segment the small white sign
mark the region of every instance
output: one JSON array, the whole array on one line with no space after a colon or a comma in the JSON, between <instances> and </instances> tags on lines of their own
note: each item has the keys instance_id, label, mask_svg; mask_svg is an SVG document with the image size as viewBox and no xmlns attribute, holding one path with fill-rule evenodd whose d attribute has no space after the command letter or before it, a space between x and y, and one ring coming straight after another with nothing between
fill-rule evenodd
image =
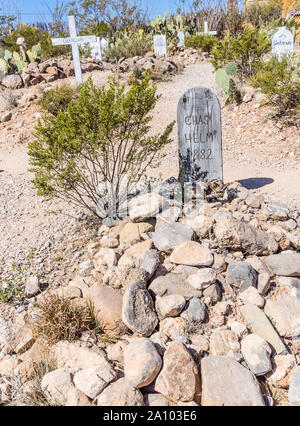
<instances>
[{"instance_id":1,"label":"small white sign","mask_svg":"<svg viewBox=\"0 0 300 426\"><path fill-rule=\"evenodd\" d=\"M76 43L81 44L95 42L97 41L97 37L95 36L78 36L80 37L76 37L60 38L52 39L52 45L54 46L63 45L74 44Z\"/></svg>"},{"instance_id":2,"label":"small white sign","mask_svg":"<svg viewBox=\"0 0 300 426\"><path fill-rule=\"evenodd\" d=\"M154 38L154 54L157 56L167 56L167 44L166 35L155 35Z\"/></svg>"},{"instance_id":3,"label":"small white sign","mask_svg":"<svg viewBox=\"0 0 300 426\"><path fill-rule=\"evenodd\" d=\"M101 48L102 52L103 52L107 51L109 47L109 43L107 39L101 38Z\"/></svg>"},{"instance_id":4,"label":"small white sign","mask_svg":"<svg viewBox=\"0 0 300 426\"><path fill-rule=\"evenodd\" d=\"M97 41L95 42L90 43L91 52L91 56L94 60L98 60L102 61L102 54L101 45L101 41L100 37L97 37Z\"/></svg>"},{"instance_id":5,"label":"small white sign","mask_svg":"<svg viewBox=\"0 0 300 426\"><path fill-rule=\"evenodd\" d=\"M185 43L185 36L184 32L179 32L177 35L179 39L178 46L179 47L184 47Z\"/></svg>"},{"instance_id":6,"label":"small white sign","mask_svg":"<svg viewBox=\"0 0 300 426\"><path fill-rule=\"evenodd\" d=\"M289 30L285 27L280 27L273 36L272 39L272 54L276 56L280 60L281 60L283 56L287 55L288 56L293 54L293 42L294 44L293 36L290 30Z\"/></svg>"}]
</instances>

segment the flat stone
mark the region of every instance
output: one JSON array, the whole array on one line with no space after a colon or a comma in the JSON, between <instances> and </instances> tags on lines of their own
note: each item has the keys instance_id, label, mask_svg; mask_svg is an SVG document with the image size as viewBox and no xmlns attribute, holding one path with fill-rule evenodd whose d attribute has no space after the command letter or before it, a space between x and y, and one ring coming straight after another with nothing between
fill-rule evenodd
<instances>
[{"instance_id":1,"label":"flat stone","mask_svg":"<svg viewBox=\"0 0 300 426\"><path fill-rule=\"evenodd\" d=\"M120 379L108 385L102 392L97 399L97 405L100 406L144 406L144 401L142 393L137 389L131 386L124 378L120 378Z\"/></svg>"},{"instance_id":2,"label":"flat stone","mask_svg":"<svg viewBox=\"0 0 300 426\"><path fill-rule=\"evenodd\" d=\"M268 299L265 306L265 314L269 317L276 328L279 334L284 337L291 338L295 338L300 336L300 300L295 297L285 294L280 294L274 300Z\"/></svg>"},{"instance_id":3,"label":"flat stone","mask_svg":"<svg viewBox=\"0 0 300 426\"><path fill-rule=\"evenodd\" d=\"M196 234L200 240L201 239L207 237L212 230L215 222L215 220L211 217L203 215L198 215L200 216L190 217L185 217L181 219L181 223L183 223L193 229Z\"/></svg>"},{"instance_id":4,"label":"flat stone","mask_svg":"<svg viewBox=\"0 0 300 426\"><path fill-rule=\"evenodd\" d=\"M134 198L129 202L128 206L130 219L134 222L142 222L150 218L154 218L159 214L162 203L162 198L158 194L152 193L154 194L145 194Z\"/></svg>"},{"instance_id":5,"label":"flat stone","mask_svg":"<svg viewBox=\"0 0 300 426\"><path fill-rule=\"evenodd\" d=\"M209 298L211 301L211 302L215 303L221 300L222 298L222 290L219 284L215 283L204 289L203 293L203 297L205 298Z\"/></svg>"},{"instance_id":6,"label":"flat stone","mask_svg":"<svg viewBox=\"0 0 300 426\"><path fill-rule=\"evenodd\" d=\"M202 268L198 270L196 274L191 275L186 279L187 283L198 290L202 290L207 288L208 287L216 281L217 275L215 270L210 268Z\"/></svg>"},{"instance_id":7,"label":"flat stone","mask_svg":"<svg viewBox=\"0 0 300 426\"><path fill-rule=\"evenodd\" d=\"M153 227L151 224L147 223L132 223L130 222L125 225L120 232L120 241L121 243L130 244L134 244L140 241L143 233L153 231Z\"/></svg>"},{"instance_id":8,"label":"flat stone","mask_svg":"<svg viewBox=\"0 0 300 426\"><path fill-rule=\"evenodd\" d=\"M181 317L185 319L189 322L191 323L192 322L201 323L205 320L207 309L205 304L198 298L192 298L187 304L185 308L181 314Z\"/></svg>"},{"instance_id":9,"label":"flat stone","mask_svg":"<svg viewBox=\"0 0 300 426\"><path fill-rule=\"evenodd\" d=\"M179 315L185 306L186 305L186 301L184 297L180 295L172 295L168 296L158 297L156 299L156 310L160 319L162 319L168 317L175 317Z\"/></svg>"},{"instance_id":10,"label":"flat stone","mask_svg":"<svg viewBox=\"0 0 300 426\"><path fill-rule=\"evenodd\" d=\"M266 255L271 253L275 253L278 249L278 245L274 238L263 231L257 229L251 225L241 221L231 220L219 220L215 226L214 232L219 244L223 248L227 248L231 250L241 250L246 253L255 255L259 254Z\"/></svg>"},{"instance_id":11,"label":"flat stone","mask_svg":"<svg viewBox=\"0 0 300 426\"><path fill-rule=\"evenodd\" d=\"M281 276L277 278L278 285L281 287L287 287L300 289L300 278L288 277Z\"/></svg>"},{"instance_id":12,"label":"flat stone","mask_svg":"<svg viewBox=\"0 0 300 426\"><path fill-rule=\"evenodd\" d=\"M273 359L273 367L272 371L268 377L268 381L269 381L274 385L278 385L287 375L290 371L296 367L296 363L294 355L290 354L286 354L288 355L275 355Z\"/></svg>"},{"instance_id":13,"label":"flat stone","mask_svg":"<svg viewBox=\"0 0 300 426\"><path fill-rule=\"evenodd\" d=\"M231 330L219 330L221 331L216 331L211 335L210 340L210 355L218 355L216 356L227 355L229 351L240 352L240 345L236 333Z\"/></svg>"},{"instance_id":14,"label":"flat stone","mask_svg":"<svg viewBox=\"0 0 300 426\"><path fill-rule=\"evenodd\" d=\"M186 348L182 343L173 342L168 345L166 352L165 350L162 370L158 376L155 385L155 391L162 394L174 402L180 401L187 402L195 400L199 400L200 390L200 380L197 366Z\"/></svg>"},{"instance_id":15,"label":"flat stone","mask_svg":"<svg viewBox=\"0 0 300 426\"><path fill-rule=\"evenodd\" d=\"M171 340L178 341L182 343L187 343L189 340L186 335L185 333L186 331L187 323L185 319L181 317L178 317L174 318L170 317L164 319L160 321L159 326L159 331L165 335Z\"/></svg>"},{"instance_id":16,"label":"flat stone","mask_svg":"<svg viewBox=\"0 0 300 426\"><path fill-rule=\"evenodd\" d=\"M184 242L191 241L193 236L193 230L189 227L180 223L175 222L165 225L164 225L157 229L152 235L153 242L156 248L161 251L166 251L173 250L177 247L184 243Z\"/></svg>"},{"instance_id":17,"label":"flat stone","mask_svg":"<svg viewBox=\"0 0 300 426\"><path fill-rule=\"evenodd\" d=\"M99 252L95 254L94 258L94 262L95 268L98 271L101 266L105 266L109 267L116 266L118 261L117 262L117 257L115 252L112 248L108 248L102 247L99 251Z\"/></svg>"},{"instance_id":18,"label":"flat stone","mask_svg":"<svg viewBox=\"0 0 300 426\"><path fill-rule=\"evenodd\" d=\"M238 289L239 292L242 292L251 286L256 286L257 282L257 275L256 271L252 267L252 266L245 262L233 262L228 265L226 276L226 280L227 284L234 287Z\"/></svg>"},{"instance_id":19,"label":"flat stone","mask_svg":"<svg viewBox=\"0 0 300 426\"><path fill-rule=\"evenodd\" d=\"M300 404L300 368L298 368L293 374L291 377L290 381L290 385L288 393L288 397L290 405L295 405L299 406Z\"/></svg>"},{"instance_id":20,"label":"flat stone","mask_svg":"<svg viewBox=\"0 0 300 426\"><path fill-rule=\"evenodd\" d=\"M120 292L109 287L96 284L89 288L87 292L86 297L92 303L96 317L104 328L105 330L112 331L118 331L124 328L122 325L122 308L123 298Z\"/></svg>"},{"instance_id":21,"label":"flat stone","mask_svg":"<svg viewBox=\"0 0 300 426\"><path fill-rule=\"evenodd\" d=\"M149 239L142 242L137 243L130 247L124 252L123 256L119 259L118 266L122 266L127 264L129 260L133 263L139 258L145 254L146 252L152 248L152 241L153 240Z\"/></svg>"},{"instance_id":22,"label":"flat stone","mask_svg":"<svg viewBox=\"0 0 300 426\"><path fill-rule=\"evenodd\" d=\"M132 386L136 388L144 387L152 383L156 378L162 366L162 360L154 345L149 338L136 338L130 340L129 345L125 348L124 355L124 372L126 381Z\"/></svg>"},{"instance_id":23,"label":"flat stone","mask_svg":"<svg viewBox=\"0 0 300 426\"><path fill-rule=\"evenodd\" d=\"M248 327L253 333L257 334L270 344L277 354L281 354L286 352L286 348L284 344L279 337L271 323L263 311L256 306L249 304L240 307L240 311Z\"/></svg>"},{"instance_id":24,"label":"flat stone","mask_svg":"<svg viewBox=\"0 0 300 426\"><path fill-rule=\"evenodd\" d=\"M264 406L264 400L258 383L254 375L248 370L230 357L216 356L209 356L201 360L202 393L201 406Z\"/></svg>"},{"instance_id":25,"label":"flat stone","mask_svg":"<svg viewBox=\"0 0 300 426\"><path fill-rule=\"evenodd\" d=\"M76 401L76 392L75 387L72 381L72 370L67 368L62 368L50 372L46 374L43 378L41 382L41 388L47 399L50 404L57 405L66 406L74 405L74 401Z\"/></svg>"},{"instance_id":26,"label":"flat stone","mask_svg":"<svg viewBox=\"0 0 300 426\"><path fill-rule=\"evenodd\" d=\"M172 253L170 257L171 262L177 264L192 266L211 266L213 263L213 256L210 251L209 248L201 246L202 245L198 243L193 241L187 241L178 246Z\"/></svg>"},{"instance_id":27,"label":"flat stone","mask_svg":"<svg viewBox=\"0 0 300 426\"><path fill-rule=\"evenodd\" d=\"M81 370L75 374L73 380L76 387L78 389L87 396L92 399L96 398L109 383L115 379L117 375L115 371L111 368L103 367L90 367L86 369Z\"/></svg>"},{"instance_id":28,"label":"flat stone","mask_svg":"<svg viewBox=\"0 0 300 426\"><path fill-rule=\"evenodd\" d=\"M300 253L290 251L286 251L279 254L273 255L266 257L265 261L268 268L272 271L274 275L285 276L296 277L300 277Z\"/></svg>"},{"instance_id":29,"label":"flat stone","mask_svg":"<svg viewBox=\"0 0 300 426\"><path fill-rule=\"evenodd\" d=\"M259 291L254 287L248 287L247 289L240 293L239 292L239 297L245 304L249 303L259 307L260 308L262 308L264 306L265 302L264 298L260 296Z\"/></svg>"},{"instance_id":30,"label":"flat stone","mask_svg":"<svg viewBox=\"0 0 300 426\"><path fill-rule=\"evenodd\" d=\"M256 334L250 334L242 339L241 344L241 351L244 359L252 372L257 376L263 376L272 370L272 365L270 359L271 353L272 355L272 350L267 342L258 335Z\"/></svg>"},{"instance_id":31,"label":"flat stone","mask_svg":"<svg viewBox=\"0 0 300 426\"><path fill-rule=\"evenodd\" d=\"M40 290L39 281L37 276L32 276L27 279L25 289L26 296L29 297L35 296Z\"/></svg>"},{"instance_id":32,"label":"flat stone","mask_svg":"<svg viewBox=\"0 0 300 426\"><path fill-rule=\"evenodd\" d=\"M136 264L145 275L145 279L148 281L152 278L160 264L160 258L159 253L157 250L153 249L152 250L148 250L145 252L137 259Z\"/></svg>"},{"instance_id":33,"label":"flat stone","mask_svg":"<svg viewBox=\"0 0 300 426\"><path fill-rule=\"evenodd\" d=\"M129 329L143 336L147 337L152 334L158 323L158 318L154 309L154 303L148 291L141 282L136 282L128 287L123 297L122 319Z\"/></svg>"},{"instance_id":34,"label":"flat stone","mask_svg":"<svg viewBox=\"0 0 300 426\"><path fill-rule=\"evenodd\" d=\"M160 296L179 295L183 296L187 301L194 297L202 297L202 292L196 289L191 286L186 282L185 283L186 278L186 274L176 273L169 273L164 276L160 276L153 281L149 287L149 292L156 296Z\"/></svg>"}]
</instances>

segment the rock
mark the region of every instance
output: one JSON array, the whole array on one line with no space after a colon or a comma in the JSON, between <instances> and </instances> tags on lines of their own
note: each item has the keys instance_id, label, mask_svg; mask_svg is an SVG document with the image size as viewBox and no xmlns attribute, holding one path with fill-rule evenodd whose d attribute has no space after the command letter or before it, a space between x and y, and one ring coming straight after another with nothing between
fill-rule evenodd
<instances>
[{"instance_id":1,"label":"rock","mask_svg":"<svg viewBox=\"0 0 300 426\"><path fill-rule=\"evenodd\" d=\"M274 253L278 250L278 245L272 236L268 235L266 232L259 230L244 222L233 220L223 220L217 222L214 229L214 233L221 248L228 248L231 250L241 250L250 254L267 254Z\"/></svg>"},{"instance_id":2,"label":"rock","mask_svg":"<svg viewBox=\"0 0 300 426\"><path fill-rule=\"evenodd\" d=\"M241 344L241 351L244 359L252 372L257 376L263 376L272 370L272 365L270 359L271 353L272 355L272 350L267 342L258 335L256 334L250 334L242 339Z\"/></svg>"},{"instance_id":3,"label":"rock","mask_svg":"<svg viewBox=\"0 0 300 426\"><path fill-rule=\"evenodd\" d=\"M153 334L152 335L150 338L156 349L162 357L166 349L168 340L169 340L168 336L162 332L157 332Z\"/></svg>"},{"instance_id":4,"label":"rock","mask_svg":"<svg viewBox=\"0 0 300 426\"><path fill-rule=\"evenodd\" d=\"M149 287L150 293L156 296L160 296L179 295L183 296L187 301L194 297L202 297L202 292L194 288L185 282L186 276L185 274L175 273L169 273L164 276L160 276L153 281Z\"/></svg>"},{"instance_id":5,"label":"rock","mask_svg":"<svg viewBox=\"0 0 300 426\"><path fill-rule=\"evenodd\" d=\"M159 214L162 203L162 198L157 194L154 193L150 194L146 194L133 198L128 204L129 213L130 219L134 222L142 222L147 219L156 217Z\"/></svg>"},{"instance_id":6,"label":"rock","mask_svg":"<svg viewBox=\"0 0 300 426\"><path fill-rule=\"evenodd\" d=\"M192 241L187 241L178 246L172 253L170 257L170 261L176 264L192 266L211 266L213 263L213 256L210 251L208 247L202 247L199 243Z\"/></svg>"},{"instance_id":7,"label":"rock","mask_svg":"<svg viewBox=\"0 0 300 426\"><path fill-rule=\"evenodd\" d=\"M82 291L78 287L71 285L70 285L66 287L61 287L56 290L56 294L60 297L61 297L73 300L74 299L81 298L82 296Z\"/></svg>"},{"instance_id":8,"label":"rock","mask_svg":"<svg viewBox=\"0 0 300 426\"><path fill-rule=\"evenodd\" d=\"M101 270L101 267L104 266L110 267L118 265L117 264L117 257L115 252L112 248L108 248L102 247L99 252L95 254L94 259L94 263L96 271L97 271Z\"/></svg>"},{"instance_id":9,"label":"rock","mask_svg":"<svg viewBox=\"0 0 300 426\"><path fill-rule=\"evenodd\" d=\"M154 309L153 301L150 295L141 282L137 282L128 287L123 297L122 319L129 329L143 336L147 337L152 334L158 323L158 319Z\"/></svg>"},{"instance_id":10,"label":"rock","mask_svg":"<svg viewBox=\"0 0 300 426\"><path fill-rule=\"evenodd\" d=\"M97 399L97 405L100 406L144 406L144 401L143 396L141 392L130 385L124 378L120 378L120 379L108 385L108 387L104 389Z\"/></svg>"},{"instance_id":11,"label":"rock","mask_svg":"<svg viewBox=\"0 0 300 426\"><path fill-rule=\"evenodd\" d=\"M169 406L169 402L163 395L159 394L148 394L144 395L145 404L148 406Z\"/></svg>"},{"instance_id":12,"label":"rock","mask_svg":"<svg viewBox=\"0 0 300 426\"><path fill-rule=\"evenodd\" d=\"M8 113L3 114L0 119L0 122L3 123L10 121L12 117L12 113L10 112L6 112Z\"/></svg>"},{"instance_id":13,"label":"rock","mask_svg":"<svg viewBox=\"0 0 300 426\"><path fill-rule=\"evenodd\" d=\"M122 257L119 259L118 266L122 266L128 264L130 261L133 265L139 257L140 258L145 255L146 252L149 251L152 247L152 241L153 240L149 239L148 240L135 244L127 249L124 253Z\"/></svg>"},{"instance_id":14,"label":"rock","mask_svg":"<svg viewBox=\"0 0 300 426\"><path fill-rule=\"evenodd\" d=\"M257 196L251 192L250 191L247 197L246 196L245 203L250 207L255 208L259 208L261 204Z\"/></svg>"},{"instance_id":15,"label":"rock","mask_svg":"<svg viewBox=\"0 0 300 426\"><path fill-rule=\"evenodd\" d=\"M137 265L144 274L147 281L149 281L153 276L160 264L160 258L159 253L157 250L153 249L145 252L137 259L136 263L138 262L139 265Z\"/></svg>"},{"instance_id":16,"label":"rock","mask_svg":"<svg viewBox=\"0 0 300 426\"><path fill-rule=\"evenodd\" d=\"M167 251L172 250L184 243L184 242L191 241L193 236L193 230L187 226L176 222L168 224L162 226L155 231L152 236L153 242L156 248L161 251Z\"/></svg>"},{"instance_id":17,"label":"rock","mask_svg":"<svg viewBox=\"0 0 300 426\"><path fill-rule=\"evenodd\" d=\"M91 275L92 272L94 267L93 266L93 262L90 260L88 260L81 263L80 262L79 269L79 273L81 276L82 277L86 277L90 275Z\"/></svg>"},{"instance_id":18,"label":"rock","mask_svg":"<svg viewBox=\"0 0 300 426\"><path fill-rule=\"evenodd\" d=\"M209 342L207 338L205 336L201 335L192 335L191 338L192 345L194 349L196 349L198 353L202 355L204 351L205 352L208 352L209 350Z\"/></svg>"},{"instance_id":19,"label":"rock","mask_svg":"<svg viewBox=\"0 0 300 426\"><path fill-rule=\"evenodd\" d=\"M219 331L213 332L210 338L210 355L216 355L220 356L223 355L227 355L231 350L235 352L240 352L240 346L237 335L234 331L228 330L221 330Z\"/></svg>"},{"instance_id":20,"label":"rock","mask_svg":"<svg viewBox=\"0 0 300 426\"><path fill-rule=\"evenodd\" d=\"M291 338L295 338L300 336L300 300L292 296L285 294L280 294L274 300L268 299L265 306L265 313L271 320L279 334L284 337Z\"/></svg>"},{"instance_id":21,"label":"rock","mask_svg":"<svg viewBox=\"0 0 300 426\"><path fill-rule=\"evenodd\" d=\"M117 375L115 371L111 368L103 367L91 367L81 370L75 374L74 379L74 383L77 389L78 389L87 396L92 399L96 398L109 383L115 379Z\"/></svg>"},{"instance_id":22,"label":"rock","mask_svg":"<svg viewBox=\"0 0 300 426\"><path fill-rule=\"evenodd\" d=\"M216 281L216 272L214 269L208 268L202 268L198 270L196 274L191 275L186 279L187 283L198 290L206 289L208 287Z\"/></svg>"},{"instance_id":23,"label":"rock","mask_svg":"<svg viewBox=\"0 0 300 426\"><path fill-rule=\"evenodd\" d=\"M119 340L114 344L108 345L106 348L107 356L109 360L118 362L122 364L123 364L124 360L124 351L128 343L127 341L123 340Z\"/></svg>"},{"instance_id":24,"label":"rock","mask_svg":"<svg viewBox=\"0 0 300 426\"><path fill-rule=\"evenodd\" d=\"M276 220L280 220L284 221L288 219L289 210L288 207L282 204L278 203L273 203L271 204L266 206L265 210L264 211L269 218Z\"/></svg>"},{"instance_id":25,"label":"rock","mask_svg":"<svg viewBox=\"0 0 300 426\"><path fill-rule=\"evenodd\" d=\"M11 328L9 336L6 343L8 353L15 353L20 355L29 350L33 346L35 339L33 335L32 330L29 326L29 316L23 311L16 319Z\"/></svg>"},{"instance_id":26,"label":"rock","mask_svg":"<svg viewBox=\"0 0 300 426\"><path fill-rule=\"evenodd\" d=\"M14 90L23 87L23 82L21 76L18 74L11 74L5 76L2 81L2 84L6 87Z\"/></svg>"},{"instance_id":27,"label":"rock","mask_svg":"<svg viewBox=\"0 0 300 426\"><path fill-rule=\"evenodd\" d=\"M122 325L122 311L123 297L118 291L108 287L96 284L88 289L86 297L93 304L94 310L96 317L104 328L105 330L114 331L119 331L125 328Z\"/></svg>"},{"instance_id":28,"label":"rock","mask_svg":"<svg viewBox=\"0 0 300 426\"><path fill-rule=\"evenodd\" d=\"M227 315L229 312L230 308L230 304L227 302L220 302L216 304L213 309L214 313L216 313L218 315Z\"/></svg>"},{"instance_id":29,"label":"rock","mask_svg":"<svg viewBox=\"0 0 300 426\"><path fill-rule=\"evenodd\" d=\"M236 288L239 292L243 292L245 290L249 287L253 286L255 287L257 283L257 275L256 271L252 267L252 266L245 262L233 262L228 265L226 276L226 280L227 284Z\"/></svg>"},{"instance_id":30,"label":"rock","mask_svg":"<svg viewBox=\"0 0 300 426\"><path fill-rule=\"evenodd\" d=\"M182 343L173 342L168 345L166 352L165 350L162 370L158 376L155 385L155 391L161 393L169 399L175 402L181 401L183 402L187 402L195 400L199 400L200 390L200 381L198 369L192 357Z\"/></svg>"},{"instance_id":31,"label":"rock","mask_svg":"<svg viewBox=\"0 0 300 426\"><path fill-rule=\"evenodd\" d=\"M258 291L255 287L248 287L247 289L240 293L239 294L239 298L246 304L252 304L261 308L264 306L265 302L264 298L260 296L259 292Z\"/></svg>"},{"instance_id":32,"label":"rock","mask_svg":"<svg viewBox=\"0 0 300 426\"><path fill-rule=\"evenodd\" d=\"M31 297L35 295L39 292L40 289L38 277L36 276L31 276L33 277L29 277L26 282L25 291L27 297Z\"/></svg>"},{"instance_id":33,"label":"rock","mask_svg":"<svg viewBox=\"0 0 300 426\"><path fill-rule=\"evenodd\" d=\"M235 332L239 339L240 339L245 335L247 334L247 328L245 324L241 322L233 320L229 320L227 323L227 325L231 330Z\"/></svg>"},{"instance_id":34,"label":"rock","mask_svg":"<svg viewBox=\"0 0 300 426\"><path fill-rule=\"evenodd\" d=\"M175 317L179 315L185 306L186 305L186 301L184 297L180 295L169 295L171 296L158 297L160 296L157 297L155 307L156 305L156 310L160 319L163 319L167 317Z\"/></svg>"},{"instance_id":35,"label":"rock","mask_svg":"<svg viewBox=\"0 0 300 426\"><path fill-rule=\"evenodd\" d=\"M230 357L214 356L209 356L201 360L202 392L201 406L264 406L264 400L257 381L254 375L248 370Z\"/></svg>"},{"instance_id":36,"label":"rock","mask_svg":"<svg viewBox=\"0 0 300 426\"><path fill-rule=\"evenodd\" d=\"M72 370L67 368L62 368L50 372L43 377L41 384L41 388L46 397L48 401L51 405L68 406L74 405L77 398L76 390L72 381Z\"/></svg>"},{"instance_id":37,"label":"rock","mask_svg":"<svg viewBox=\"0 0 300 426\"><path fill-rule=\"evenodd\" d=\"M56 364L58 368L83 369L91 367L104 367L109 369L110 365L106 358L105 354L100 348L96 347L89 348L84 346L82 346L78 343L72 343L65 341L61 341L51 347L50 353L50 357Z\"/></svg>"},{"instance_id":38,"label":"rock","mask_svg":"<svg viewBox=\"0 0 300 426\"><path fill-rule=\"evenodd\" d=\"M281 354L286 352L286 348L284 344L274 329L272 325L262 310L255 306L250 304L245 305L240 307L240 311L245 320L248 327L253 333L257 334L270 344L277 354Z\"/></svg>"},{"instance_id":39,"label":"rock","mask_svg":"<svg viewBox=\"0 0 300 426\"><path fill-rule=\"evenodd\" d=\"M272 371L270 375L268 375L268 381L270 381L273 385L278 386L278 384L281 388L281 383L290 371L296 367L295 357L290 354L286 354L288 355L275 355L274 359L273 360L273 367Z\"/></svg>"},{"instance_id":40,"label":"rock","mask_svg":"<svg viewBox=\"0 0 300 426\"><path fill-rule=\"evenodd\" d=\"M267 256L265 260L267 267L272 271L274 275L294 277L300 277L300 253L295 252L291 251L286 251L279 254Z\"/></svg>"},{"instance_id":41,"label":"rock","mask_svg":"<svg viewBox=\"0 0 300 426\"><path fill-rule=\"evenodd\" d=\"M187 343L189 341L185 333L187 327L187 323L185 319L181 317L178 317L174 318L170 317L164 319L160 321L159 326L159 331L165 335L171 340L175 340L180 342Z\"/></svg>"},{"instance_id":42,"label":"rock","mask_svg":"<svg viewBox=\"0 0 300 426\"><path fill-rule=\"evenodd\" d=\"M215 222L213 218L208 216L200 215L199 216L193 217L185 217L181 219L181 223L182 223L190 227L196 234L199 239L201 239L207 237L212 230Z\"/></svg>"},{"instance_id":43,"label":"rock","mask_svg":"<svg viewBox=\"0 0 300 426\"><path fill-rule=\"evenodd\" d=\"M222 291L220 286L216 282L208 287L203 291L203 297L205 298L209 298L213 304L221 300L222 296Z\"/></svg>"},{"instance_id":44,"label":"rock","mask_svg":"<svg viewBox=\"0 0 300 426\"><path fill-rule=\"evenodd\" d=\"M295 405L299 406L300 404L300 368L298 368L293 374L291 377L290 381L290 385L288 393L288 397L290 405Z\"/></svg>"},{"instance_id":45,"label":"rock","mask_svg":"<svg viewBox=\"0 0 300 426\"><path fill-rule=\"evenodd\" d=\"M207 309L206 306L200 299L196 298L192 298L187 304L185 308L181 314L181 317L185 319L190 323L201 323L205 320L206 314Z\"/></svg>"},{"instance_id":46,"label":"rock","mask_svg":"<svg viewBox=\"0 0 300 426\"><path fill-rule=\"evenodd\" d=\"M143 233L152 231L153 230L153 226L151 224L147 223L132 223L130 222L125 225L122 229L120 233L120 243L130 244L134 244L140 241L142 237L141 237Z\"/></svg>"},{"instance_id":47,"label":"rock","mask_svg":"<svg viewBox=\"0 0 300 426\"><path fill-rule=\"evenodd\" d=\"M162 366L162 360L156 349L154 344L148 338L138 338L134 339L131 339L124 352L124 368L125 378L128 383L135 388L139 388L144 387L152 383L156 378Z\"/></svg>"},{"instance_id":48,"label":"rock","mask_svg":"<svg viewBox=\"0 0 300 426\"><path fill-rule=\"evenodd\" d=\"M300 278L286 277L282 276L277 278L278 285L281 287L285 287L296 288L300 289Z\"/></svg>"},{"instance_id":49,"label":"rock","mask_svg":"<svg viewBox=\"0 0 300 426\"><path fill-rule=\"evenodd\" d=\"M268 292L271 286L271 276L267 273L261 273L258 275L257 288L259 294L264 295Z\"/></svg>"}]
</instances>

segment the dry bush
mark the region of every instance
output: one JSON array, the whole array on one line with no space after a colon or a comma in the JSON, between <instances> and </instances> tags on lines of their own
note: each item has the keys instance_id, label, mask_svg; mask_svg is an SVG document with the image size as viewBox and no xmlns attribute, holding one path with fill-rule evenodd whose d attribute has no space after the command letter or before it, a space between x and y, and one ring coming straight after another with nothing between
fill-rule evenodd
<instances>
[{"instance_id":1,"label":"dry bush","mask_svg":"<svg viewBox=\"0 0 300 426\"><path fill-rule=\"evenodd\" d=\"M98 328L99 328L92 308L90 305L82 306L75 305L71 300L52 294L47 296L37 305L38 313L31 325L35 337L41 337L46 339L49 344L54 344L62 340L73 341L79 339L83 332L93 330L96 332Z\"/></svg>"}]
</instances>

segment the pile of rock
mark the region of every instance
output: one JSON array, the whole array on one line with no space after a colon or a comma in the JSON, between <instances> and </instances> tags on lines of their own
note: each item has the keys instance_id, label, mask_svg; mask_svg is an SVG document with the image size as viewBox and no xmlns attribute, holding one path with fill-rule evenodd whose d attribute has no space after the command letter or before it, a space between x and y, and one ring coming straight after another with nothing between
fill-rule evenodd
<instances>
[{"instance_id":1,"label":"pile of rock","mask_svg":"<svg viewBox=\"0 0 300 426\"><path fill-rule=\"evenodd\" d=\"M42 389L49 402L61 405L161 405L165 406L228 405L300 405L300 213L280 203L271 203L236 183L227 185L215 182L206 186L206 195L202 210L193 216L178 217L163 215L153 217L162 200L150 203L151 194L138 195L129 202L130 218L113 227L101 225L96 239L90 242L86 249L86 260L78 265L78 273L68 285L59 289L59 294L80 305L86 300L93 303L95 313L108 338L100 341L84 334L77 343L62 341L51 347L50 354L57 368L43 377ZM35 340L26 324L26 317L31 311L19 315L10 335L0 341L3 357L0 363L0 401L7 402L11 376L20 376L25 384L33 363L45 359L39 339ZM117 341L109 342L109 336L115 336ZM271 394L265 394L267 388L275 390ZM261 377L267 386L260 387Z\"/></svg>"},{"instance_id":2,"label":"pile of rock","mask_svg":"<svg viewBox=\"0 0 300 426\"><path fill-rule=\"evenodd\" d=\"M134 71L136 69L142 72L149 70L155 71L162 74L171 73L177 73L178 65L172 60L162 57L155 57L154 53L149 52L145 57L138 56L131 58L121 58L118 63L114 68L114 72L119 72L123 73L130 72Z\"/></svg>"},{"instance_id":3,"label":"pile of rock","mask_svg":"<svg viewBox=\"0 0 300 426\"><path fill-rule=\"evenodd\" d=\"M21 76L18 74L8 75L3 79L2 84L6 87L12 89L16 89L24 87L33 86L43 82L52 82L56 80L72 76L75 74L73 62L71 58L63 58L53 58L41 63L33 62L24 68ZM81 58L81 68L83 72L89 72L97 70L103 70L103 65L98 61L94 60L91 58Z\"/></svg>"}]
</instances>

